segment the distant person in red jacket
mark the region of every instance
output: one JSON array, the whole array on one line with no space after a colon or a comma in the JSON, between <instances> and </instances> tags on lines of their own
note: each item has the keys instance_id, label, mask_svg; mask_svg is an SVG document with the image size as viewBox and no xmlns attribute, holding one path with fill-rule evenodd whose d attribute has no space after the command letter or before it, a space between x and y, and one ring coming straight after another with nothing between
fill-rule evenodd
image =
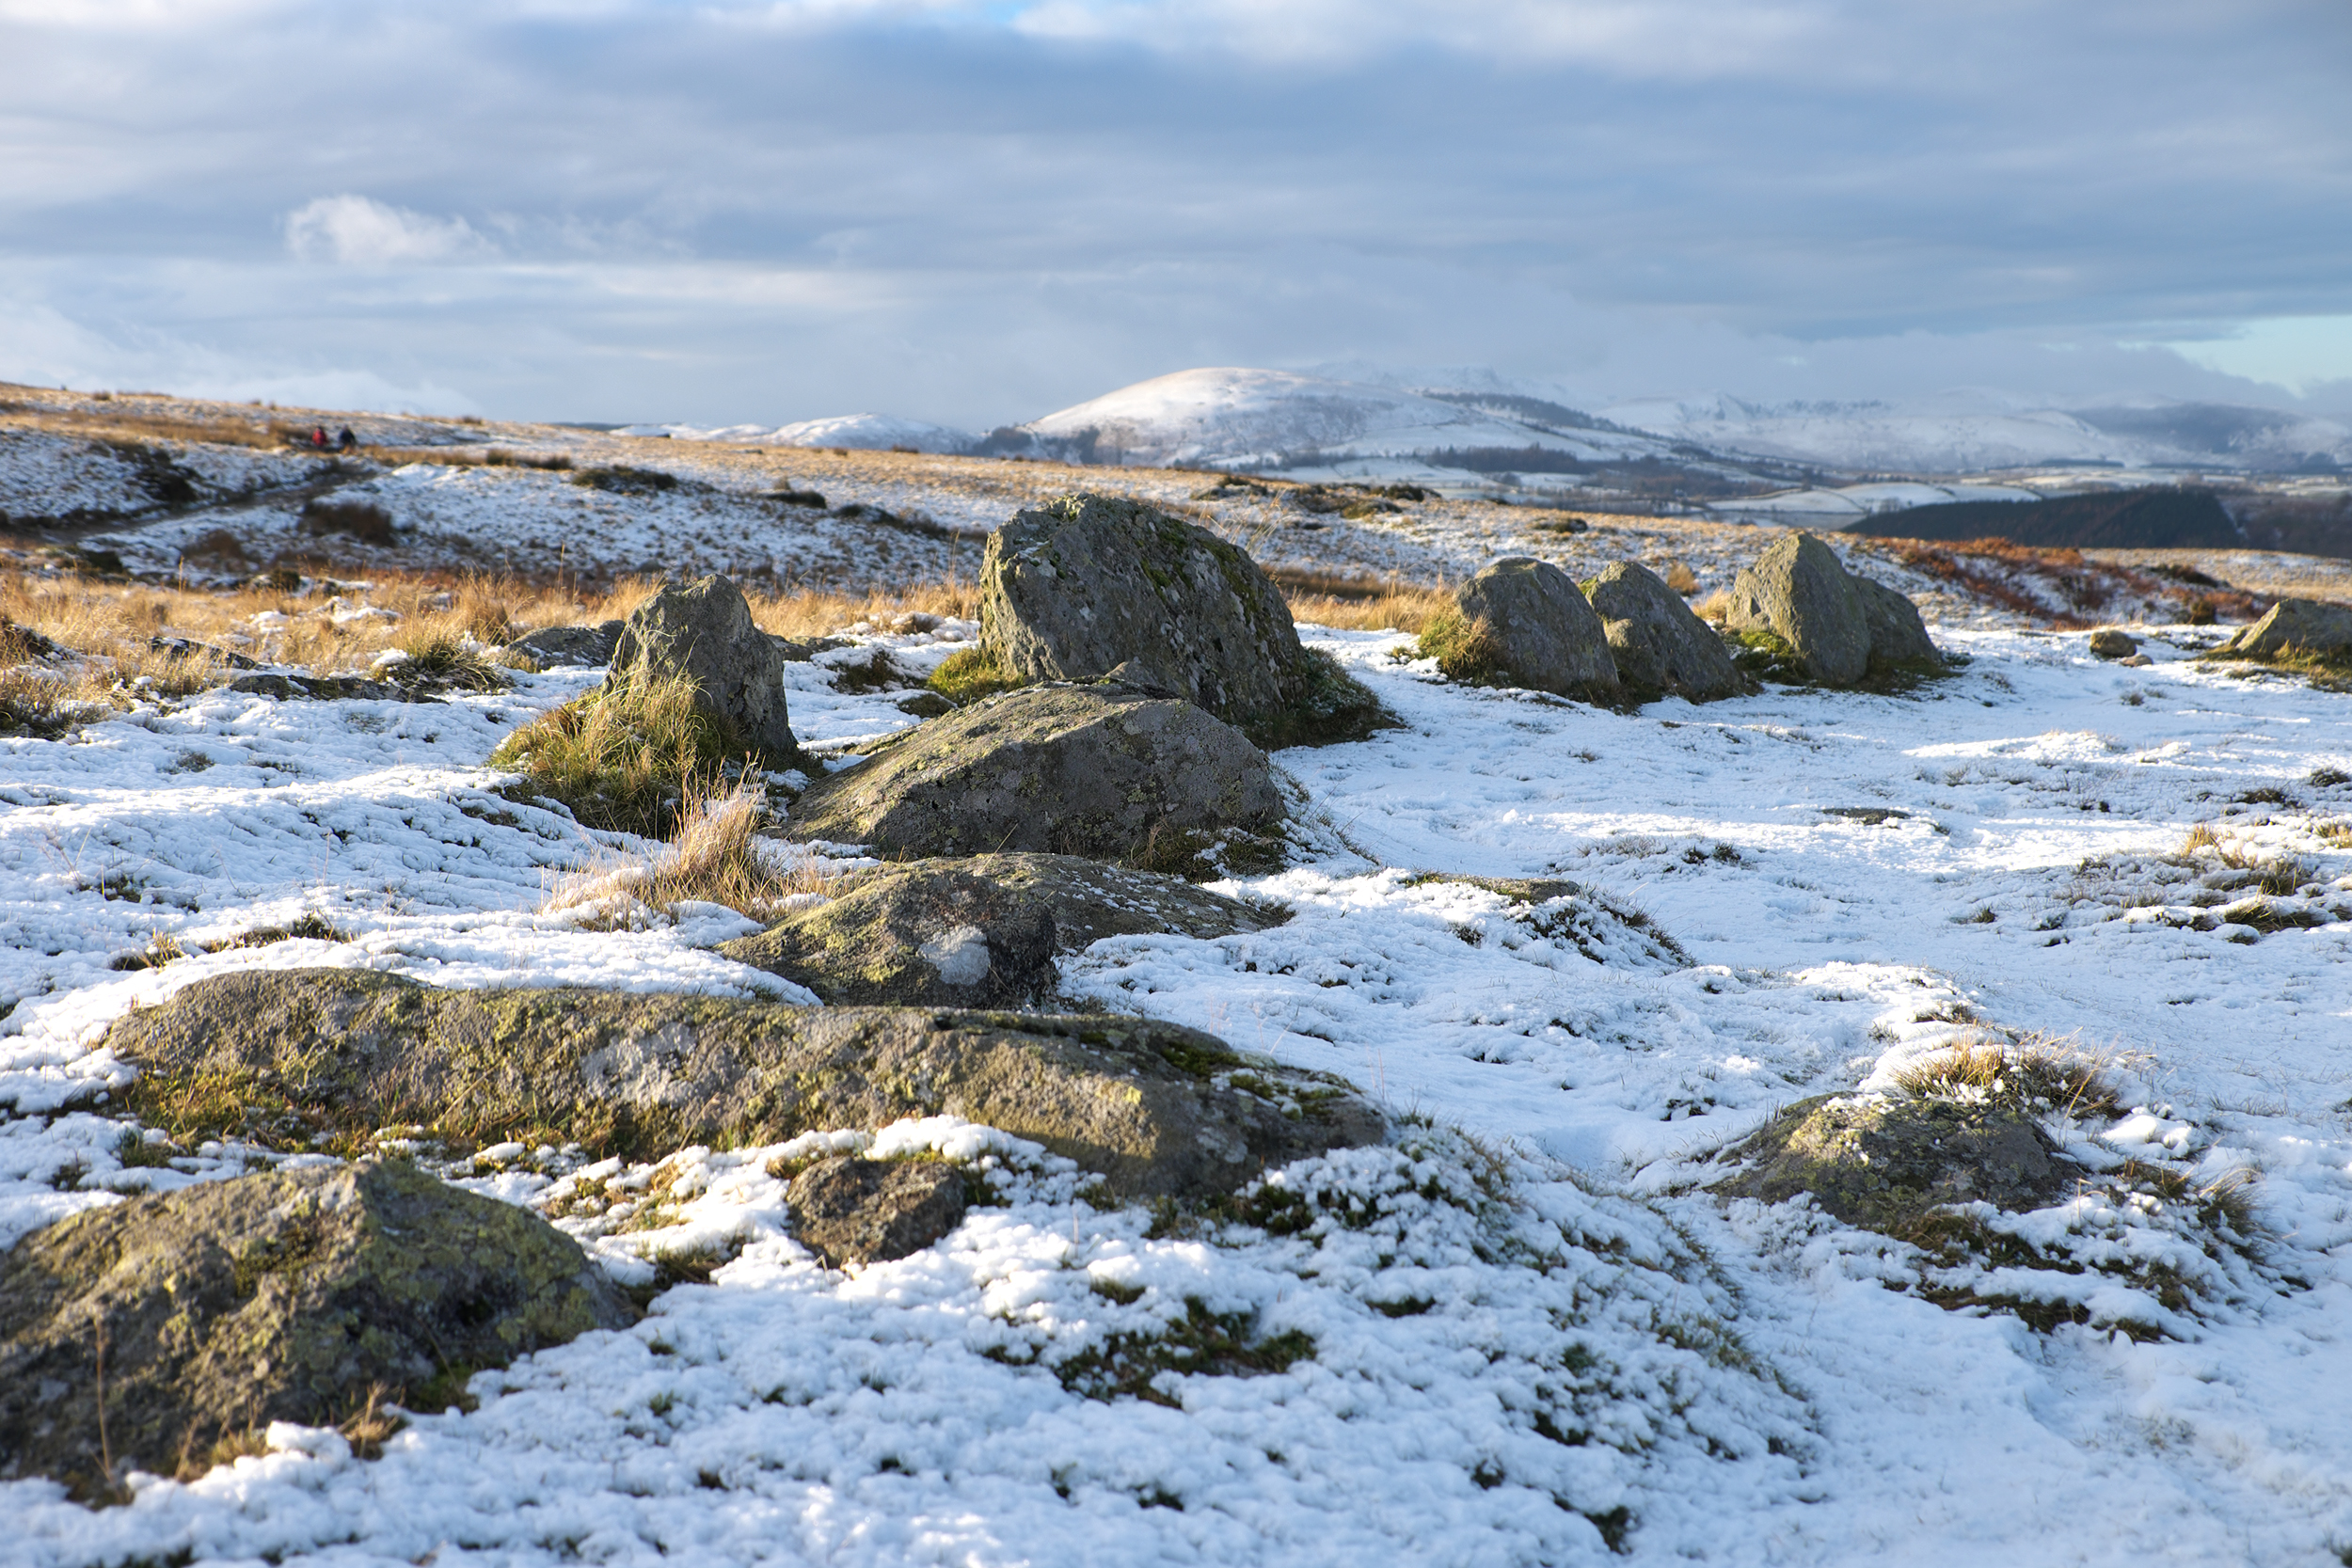
<instances>
[{"instance_id":1,"label":"distant person in red jacket","mask_svg":"<svg viewBox=\"0 0 2352 1568\"><path fill-rule=\"evenodd\" d=\"M311 446L317 450L325 450L328 445L328 438L322 425L314 428L310 440Z\"/></svg>"}]
</instances>

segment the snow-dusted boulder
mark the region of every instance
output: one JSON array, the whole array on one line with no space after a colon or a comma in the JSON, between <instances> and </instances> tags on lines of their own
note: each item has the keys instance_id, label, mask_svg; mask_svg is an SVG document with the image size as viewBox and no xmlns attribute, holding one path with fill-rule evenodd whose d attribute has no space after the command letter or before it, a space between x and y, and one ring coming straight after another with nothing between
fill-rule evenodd
<instances>
[{"instance_id":1,"label":"snow-dusted boulder","mask_svg":"<svg viewBox=\"0 0 2352 1568\"><path fill-rule=\"evenodd\" d=\"M2238 631L2213 651L2214 657L2263 659L2274 659L2291 652L2338 657L2352 653L2352 608L2301 598L2280 599L2260 620Z\"/></svg>"},{"instance_id":2,"label":"snow-dusted boulder","mask_svg":"<svg viewBox=\"0 0 2352 1568\"><path fill-rule=\"evenodd\" d=\"M1751 685L1730 657L1722 638L1691 610L1680 594L1638 562L1621 562L1610 564L1581 588L1600 619L1620 681L1631 693L1675 695L1700 702L1739 695Z\"/></svg>"},{"instance_id":3,"label":"snow-dusted boulder","mask_svg":"<svg viewBox=\"0 0 2352 1568\"><path fill-rule=\"evenodd\" d=\"M711 574L684 586L665 584L627 619L612 654L612 685L616 688L639 681L683 676L697 689L696 705L738 729L747 742L775 761L797 756L798 747L789 726L781 648L754 623L747 601L732 579Z\"/></svg>"},{"instance_id":4,"label":"snow-dusted boulder","mask_svg":"<svg viewBox=\"0 0 2352 1568\"><path fill-rule=\"evenodd\" d=\"M1424 634L1424 652L1434 652L1443 672L1454 678L1492 682L1605 703L1619 699L1619 673L1603 623L1573 580L1556 566L1529 557L1506 557L1489 563L1456 590L1454 612L1433 626L1434 636Z\"/></svg>"},{"instance_id":5,"label":"snow-dusted boulder","mask_svg":"<svg viewBox=\"0 0 2352 1568\"><path fill-rule=\"evenodd\" d=\"M1735 578L1725 626L1748 642L1792 660L1810 678L1827 686L1851 686L1875 672L1915 669L1940 659L1916 608L1907 596L1874 580L1849 573L1829 546L1814 535L1800 531L1780 537Z\"/></svg>"}]
</instances>

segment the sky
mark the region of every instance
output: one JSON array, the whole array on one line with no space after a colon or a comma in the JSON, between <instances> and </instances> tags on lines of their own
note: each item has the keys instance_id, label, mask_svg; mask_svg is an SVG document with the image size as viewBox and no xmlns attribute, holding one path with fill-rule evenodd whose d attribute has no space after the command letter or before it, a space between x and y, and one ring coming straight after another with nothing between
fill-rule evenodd
<instances>
[{"instance_id":1,"label":"sky","mask_svg":"<svg viewBox=\"0 0 2352 1568\"><path fill-rule=\"evenodd\" d=\"M1757 401L1929 398L1969 388L2030 405L2161 396L2352 412L2352 6L2323 0L0 0L0 379L524 419L773 422L871 410L986 430L1192 365L1479 368L1585 403L1722 392Z\"/></svg>"}]
</instances>

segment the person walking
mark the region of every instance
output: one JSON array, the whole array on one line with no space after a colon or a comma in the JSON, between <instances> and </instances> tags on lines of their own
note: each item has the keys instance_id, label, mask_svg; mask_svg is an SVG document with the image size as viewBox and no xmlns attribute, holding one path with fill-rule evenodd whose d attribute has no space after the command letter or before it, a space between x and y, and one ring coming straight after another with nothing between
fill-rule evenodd
<instances>
[{"instance_id":1,"label":"person walking","mask_svg":"<svg viewBox=\"0 0 2352 1568\"><path fill-rule=\"evenodd\" d=\"M358 451L358 443L352 429L346 426L342 429L337 439L337 450L342 453L350 453Z\"/></svg>"},{"instance_id":2,"label":"person walking","mask_svg":"<svg viewBox=\"0 0 2352 1568\"><path fill-rule=\"evenodd\" d=\"M325 451L328 445L328 439L323 425L314 427L310 440L310 444L314 450Z\"/></svg>"}]
</instances>

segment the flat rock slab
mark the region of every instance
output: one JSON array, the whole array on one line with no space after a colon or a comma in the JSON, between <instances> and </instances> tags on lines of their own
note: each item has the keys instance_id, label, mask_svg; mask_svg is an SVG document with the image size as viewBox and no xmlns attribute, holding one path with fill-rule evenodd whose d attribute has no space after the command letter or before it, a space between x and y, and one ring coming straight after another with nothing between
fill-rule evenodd
<instances>
[{"instance_id":1,"label":"flat rock slab","mask_svg":"<svg viewBox=\"0 0 2352 1568\"><path fill-rule=\"evenodd\" d=\"M77 1213L24 1238L0 1262L0 1478L46 1474L91 1496L131 1466L167 1475L203 1464L214 1444L280 1420L332 1427L358 1414L373 1390L413 1408L433 1408L460 1392L465 1375L596 1329L626 1327L636 1313L576 1243L532 1212L459 1190L405 1164L368 1161L207 1182ZM101 1446L100 1331L103 1329L104 1443ZM118 1475L105 1475L104 1449L110 1449Z\"/></svg>"},{"instance_id":2,"label":"flat rock slab","mask_svg":"<svg viewBox=\"0 0 2352 1568\"><path fill-rule=\"evenodd\" d=\"M1241 733L1187 702L1114 686L1056 685L1005 692L888 738L865 762L818 780L793 803L783 830L792 838L867 845L888 853L947 856L1006 850L1062 853L1109 860L1148 861L1183 835L1215 835L1232 829L1259 835L1278 829L1286 813L1268 758Z\"/></svg>"},{"instance_id":3,"label":"flat rock slab","mask_svg":"<svg viewBox=\"0 0 2352 1568\"><path fill-rule=\"evenodd\" d=\"M1219 936L1266 928L1280 917L1194 886L1177 878L1108 866L1072 855L1006 854L901 863L857 874L834 898L793 914L767 931L723 943L722 955L803 984L829 1004L976 1006L1035 1006L1058 985L1054 954L1079 951L1104 936L1138 933Z\"/></svg>"},{"instance_id":4,"label":"flat rock slab","mask_svg":"<svg viewBox=\"0 0 2352 1568\"><path fill-rule=\"evenodd\" d=\"M1621 562L1610 564L1581 588L1602 625L1619 679L1629 693L1638 696L1671 695L1701 703L1743 694L1753 685L1733 661L1721 636L1695 614L1678 593L1638 562Z\"/></svg>"},{"instance_id":5,"label":"flat rock slab","mask_svg":"<svg viewBox=\"0 0 2352 1568\"><path fill-rule=\"evenodd\" d=\"M267 673L243 675L228 683L226 689L234 692L267 696L281 701L309 700L366 700L431 703L440 699L392 684L357 676L304 676Z\"/></svg>"},{"instance_id":6,"label":"flat rock slab","mask_svg":"<svg viewBox=\"0 0 2352 1568\"><path fill-rule=\"evenodd\" d=\"M601 668L611 663L626 622L612 619L596 626L559 626L545 627L527 633L508 644L508 651L524 654L542 666Z\"/></svg>"},{"instance_id":7,"label":"flat rock slab","mask_svg":"<svg viewBox=\"0 0 2352 1568\"><path fill-rule=\"evenodd\" d=\"M1741 1175L1714 1186L1716 1193L1776 1203L1805 1192L1824 1210L1845 1222L1900 1239L1915 1233L1932 1209L1980 1200L2015 1212L2042 1208L2061 1198L2083 1173L2028 1114L1996 1105L1965 1105L1945 1101L1825 1096L1797 1101L1723 1158L1753 1162Z\"/></svg>"},{"instance_id":8,"label":"flat rock slab","mask_svg":"<svg viewBox=\"0 0 2352 1568\"><path fill-rule=\"evenodd\" d=\"M1129 682L1180 695L1269 747L1360 738L1390 721L1373 695L1326 657L1302 647L1281 592L1245 551L1207 530L1125 497L1078 493L1022 511L989 538L981 573L981 648L1002 669L1025 681L1089 681L1120 672Z\"/></svg>"},{"instance_id":9,"label":"flat rock slab","mask_svg":"<svg viewBox=\"0 0 2352 1568\"><path fill-rule=\"evenodd\" d=\"M1101 1175L1121 1197L1221 1192L1269 1165L1386 1136L1381 1115L1337 1080L1247 1060L1209 1035L1159 1022L1114 1016L1047 1017L930 1008L807 1007L691 995L634 995L578 988L461 991L427 988L402 977L342 970L294 970L214 976L115 1023L106 1044L142 1071L131 1101L151 1124L187 1133L228 1131L303 1148L316 1132L364 1134L384 1126L416 1124L459 1147L507 1141L580 1143L594 1154L652 1159L693 1143L723 1147L776 1142L814 1130L882 1127L909 1117L953 1114L1036 1141Z\"/></svg>"},{"instance_id":10,"label":"flat rock slab","mask_svg":"<svg viewBox=\"0 0 2352 1568\"><path fill-rule=\"evenodd\" d=\"M857 1157L840 1157L817 1162L794 1176L787 1192L794 1237L831 1266L889 1260L909 1256L946 1236L961 1223L967 1208L962 1173L953 1165L932 1161L877 1161Z\"/></svg>"}]
</instances>

